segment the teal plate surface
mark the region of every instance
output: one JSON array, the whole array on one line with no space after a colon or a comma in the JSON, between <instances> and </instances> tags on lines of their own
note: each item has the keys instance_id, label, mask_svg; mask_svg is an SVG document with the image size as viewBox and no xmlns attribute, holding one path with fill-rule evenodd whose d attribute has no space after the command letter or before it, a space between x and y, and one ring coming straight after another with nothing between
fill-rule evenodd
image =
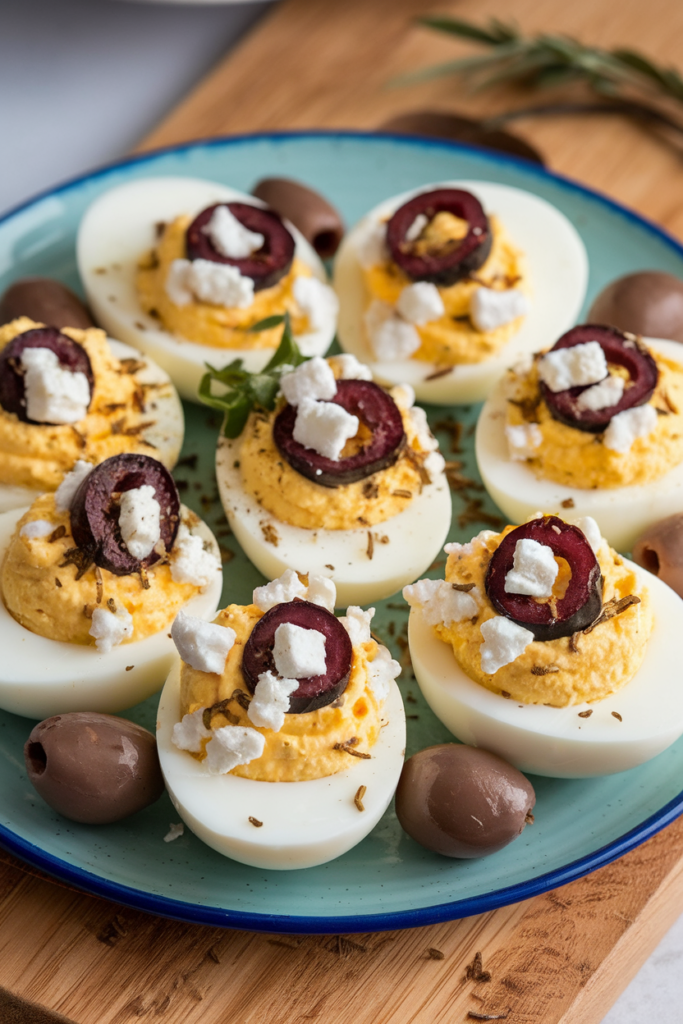
<instances>
[{"instance_id":1,"label":"teal plate surface","mask_svg":"<svg viewBox=\"0 0 683 1024\"><path fill-rule=\"evenodd\" d=\"M44 870L83 889L152 912L193 922L269 931L337 933L407 927L479 913L553 888L609 862L648 838L683 812L683 741L642 767L615 776L584 780L532 779L537 791L536 820L513 845L484 860L453 861L425 851L402 832L391 808L369 838L344 856L319 868L281 872L253 869L219 856L188 832L170 844L162 841L177 815L167 797L122 823L96 827L79 826L64 819L45 806L27 781L21 749L33 722L0 712L0 841L5 847ZM74 239L82 213L96 196L115 185L149 175L189 175L216 180L248 192L259 178L272 175L296 177L321 191L341 210L349 225L386 197L431 181L472 177L527 189L557 206L575 225L587 248L590 264L587 304L609 280L635 269L661 269L683 276L683 249L660 230L598 195L522 161L442 142L356 134L308 133L224 139L165 151L104 169L35 199L0 221L0 292L18 276L52 275L78 290ZM183 457L176 472L184 501L207 519L225 550L223 602L249 603L253 587L263 581L232 539L216 493L212 466L219 421L202 407L186 406L187 430ZM445 457L461 461L460 476L470 480L453 491L454 513L450 540L464 540L496 519L497 511L478 484L471 438L478 408L457 408L462 450L451 453L454 420L447 408L427 408ZM409 719L408 754L451 737L425 705L407 663L400 681ZM403 661L408 611L400 597L380 603L375 621L377 632ZM125 715L153 730L155 697ZM442 561L434 566L434 576L444 573Z\"/></svg>"}]
</instances>

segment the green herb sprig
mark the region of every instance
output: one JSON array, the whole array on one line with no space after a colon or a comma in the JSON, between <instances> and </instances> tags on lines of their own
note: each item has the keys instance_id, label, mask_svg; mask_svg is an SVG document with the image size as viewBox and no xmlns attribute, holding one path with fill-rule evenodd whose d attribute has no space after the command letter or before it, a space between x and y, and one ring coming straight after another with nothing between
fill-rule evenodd
<instances>
[{"instance_id":1,"label":"green herb sprig","mask_svg":"<svg viewBox=\"0 0 683 1024\"><path fill-rule=\"evenodd\" d=\"M282 374L298 366L309 358L302 355L292 335L289 314L280 315L272 316L260 321L249 328L249 332L258 332L283 324L283 332L278 348L264 369L257 373L251 373L243 369L243 360L238 358L222 369L216 369L207 363L207 372L203 375L198 392L199 401L224 413L222 432L224 436L233 439L240 435L252 410L258 407L270 412L274 408ZM228 389L219 394L213 394L213 381Z\"/></svg>"}]
</instances>

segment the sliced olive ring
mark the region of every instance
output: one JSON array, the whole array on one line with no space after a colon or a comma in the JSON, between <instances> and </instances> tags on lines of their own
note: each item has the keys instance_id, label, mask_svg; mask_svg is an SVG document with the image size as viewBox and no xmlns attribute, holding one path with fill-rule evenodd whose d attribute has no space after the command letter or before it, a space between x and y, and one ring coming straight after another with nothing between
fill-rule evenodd
<instances>
[{"instance_id":1,"label":"sliced olive ring","mask_svg":"<svg viewBox=\"0 0 683 1024\"><path fill-rule=\"evenodd\" d=\"M357 417L370 433L371 437L367 444L354 455L336 460L328 458L294 440L293 432L297 414L297 408L287 404L276 417L273 427L273 438L276 446L287 462L303 476L323 486L334 488L364 479L396 462L405 441L405 435L401 413L390 395L373 382L357 380L338 380L336 396L331 401Z\"/></svg>"},{"instance_id":2,"label":"sliced olive ring","mask_svg":"<svg viewBox=\"0 0 683 1024\"><path fill-rule=\"evenodd\" d=\"M532 632L537 641L547 641L570 635L591 625L602 611L603 578L596 556L582 531L577 527L566 523L558 517L550 515L535 519L511 531L503 540L490 560L485 581L487 595L498 612ZM505 590L505 580L513 565L516 543L523 539L532 539L551 548L555 556L565 559L571 570L571 576L565 594L551 604L523 594L509 593Z\"/></svg>"},{"instance_id":3,"label":"sliced olive ring","mask_svg":"<svg viewBox=\"0 0 683 1024\"><path fill-rule=\"evenodd\" d=\"M343 625L334 615L323 608L310 602L298 600L277 605L264 614L255 626L244 647L242 671L249 690L253 694L261 674L270 671L277 674L273 654L276 630L281 624L290 623L306 629L316 630L325 636L326 671L324 675L300 679L298 688L290 697L289 714L299 714L317 710L335 701L345 690L349 680L353 651L351 640Z\"/></svg>"},{"instance_id":4,"label":"sliced olive ring","mask_svg":"<svg viewBox=\"0 0 683 1024\"><path fill-rule=\"evenodd\" d=\"M478 199L466 190L444 188L417 195L402 206L394 213L387 225L387 244L393 261L414 281L426 281L439 285L448 286L466 277L484 264L491 250L492 235L488 219ZM417 254L414 243L405 237L418 216L423 215L430 221L440 212L448 212L468 223L468 231L464 238L442 246L438 250Z\"/></svg>"},{"instance_id":5,"label":"sliced olive ring","mask_svg":"<svg viewBox=\"0 0 683 1024\"><path fill-rule=\"evenodd\" d=\"M94 468L83 481L74 496L70 509L72 534L75 543L85 557L118 576L131 574L156 563L163 555L156 549L140 561L130 553L121 536L119 522L121 493L146 485L154 486L156 500L161 508L160 532L165 551L171 551L178 530L180 506L178 491L171 475L162 464L146 455L130 453L124 453L110 458Z\"/></svg>"},{"instance_id":6,"label":"sliced olive ring","mask_svg":"<svg viewBox=\"0 0 683 1024\"><path fill-rule=\"evenodd\" d=\"M242 275L253 279L255 291L273 286L288 273L293 261L295 249L295 240L275 211L239 202L213 204L201 212L188 227L186 234L186 249L189 260L203 259L236 267ZM221 205L225 206L246 229L264 235L264 242L261 248L246 258L233 258L224 256L216 249L207 233L203 230L211 219L215 210Z\"/></svg>"},{"instance_id":7,"label":"sliced olive ring","mask_svg":"<svg viewBox=\"0 0 683 1024\"><path fill-rule=\"evenodd\" d=\"M607 362L625 369L629 377L619 402L611 406L595 410L578 408L577 400L581 393L594 385L581 385L557 392L551 391L544 382L540 383L541 393L553 418L567 425L586 432L599 433L606 429L611 419L620 412L646 403L652 395L658 382L659 372L655 361L649 352L635 336L607 326L589 324L576 327L564 334L549 351L555 351L597 340L603 350Z\"/></svg>"},{"instance_id":8,"label":"sliced olive ring","mask_svg":"<svg viewBox=\"0 0 683 1024\"><path fill-rule=\"evenodd\" d=\"M5 411L15 413L22 422L31 423L39 423L27 416L24 374L21 367L21 356L27 348L44 348L54 352L63 368L75 373L83 373L88 381L91 401L94 384L94 377L90 360L84 348L71 338L63 334L56 327L40 327L25 332L17 336L5 346L0 354L0 404Z\"/></svg>"}]
</instances>

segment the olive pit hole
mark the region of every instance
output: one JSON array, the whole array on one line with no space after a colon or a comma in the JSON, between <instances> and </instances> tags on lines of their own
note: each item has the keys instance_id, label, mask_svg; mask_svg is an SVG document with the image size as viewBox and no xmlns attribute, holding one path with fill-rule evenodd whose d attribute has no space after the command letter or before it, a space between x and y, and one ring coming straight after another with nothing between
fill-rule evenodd
<instances>
[{"instance_id":1,"label":"olive pit hole","mask_svg":"<svg viewBox=\"0 0 683 1024\"><path fill-rule=\"evenodd\" d=\"M45 772L47 765L47 755L43 746L40 742L34 741L29 743L27 751L27 757L30 762L33 772L37 775L41 775Z\"/></svg>"},{"instance_id":2,"label":"olive pit hole","mask_svg":"<svg viewBox=\"0 0 683 1024\"><path fill-rule=\"evenodd\" d=\"M333 256L339 245L340 238L338 232L328 230L318 232L314 237L312 241L314 249L320 257L324 259Z\"/></svg>"},{"instance_id":3,"label":"olive pit hole","mask_svg":"<svg viewBox=\"0 0 683 1024\"><path fill-rule=\"evenodd\" d=\"M656 551L648 547L644 547L641 556L644 566L648 571L655 575L659 576L660 566L660 562L659 557Z\"/></svg>"}]
</instances>

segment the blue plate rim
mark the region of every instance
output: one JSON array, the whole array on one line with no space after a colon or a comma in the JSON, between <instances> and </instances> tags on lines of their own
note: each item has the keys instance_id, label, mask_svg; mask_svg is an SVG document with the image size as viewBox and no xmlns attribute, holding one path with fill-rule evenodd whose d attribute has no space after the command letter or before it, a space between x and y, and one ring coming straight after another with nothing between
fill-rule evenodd
<instances>
[{"instance_id":1,"label":"blue plate rim","mask_svg":"<svg viewBox=\"0 0 683 1024\"><path fill-rule=\"evenodd\" d=\"M190 923L261 932L315 934L375 932L428 925L483 913L527 899L580 878L624 855L652 837L683 814L683 791L648 818L616 839L581 858L531 879L477 896L417 909L368 914L311 916L275 915L210 907L150 894L71 865L0 825L0 844L11 853L58 879L69 883L90 894L161 916ZM403 133L321 129L317 130L266 132L211 137L177 145L161 147L105 164L41 192L13 207L0 216L0 225L40 202L119 170L151 162L160 157L208 147L227 147L264 141L273 142L313 139L338 139L387 141L473 154L492 164L516 168L533 177L545 179L598 202L661 239L683 258L683 244L659 225L601 192L528 160L473 145Z\"/></svg>"}]
</instances>

